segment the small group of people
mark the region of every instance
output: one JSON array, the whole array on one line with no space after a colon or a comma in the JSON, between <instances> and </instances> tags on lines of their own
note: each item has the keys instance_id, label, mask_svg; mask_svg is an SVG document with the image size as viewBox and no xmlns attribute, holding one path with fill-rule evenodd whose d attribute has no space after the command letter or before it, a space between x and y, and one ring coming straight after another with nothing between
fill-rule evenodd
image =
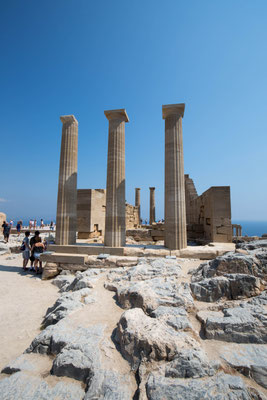
<instances>
[{"instance_id":1,"label":"small group of people","mask_svg":"<svg viewBox=\"0 0 267 400\"><path fill-rule=\"evenodd\" d=\"M22 252L23 260L23 270L26 271L28 270L27 266L29 261L29 259L31 263L29 271L33 271L37 274L42 274L42 263L40 260L40 255L45 251L46 247L46 243L42 241L41 236L40 238L40 233L37 229L34 234L35 235L30 238L30 231L25 231L25 236L23 240L21 248Z\"/></svg>"}]
</instances>

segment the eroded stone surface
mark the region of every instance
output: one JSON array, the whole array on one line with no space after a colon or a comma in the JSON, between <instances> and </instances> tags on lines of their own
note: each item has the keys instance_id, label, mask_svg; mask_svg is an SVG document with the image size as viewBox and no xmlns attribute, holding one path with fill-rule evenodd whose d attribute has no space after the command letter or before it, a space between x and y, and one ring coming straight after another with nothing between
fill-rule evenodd
<instances>
[{"instance_id":1,"label":"eroded stone surface","mask_svg":"<svg viewBox=\"0 0 267 400\"><path fill-rule=\"evenodd\" d=\"M220 373L215 376L202 379L176 379L168 378L151 374L146 385L148 400L160 400L164 399L173 400L179 399L188 400L197 400L201 399L218 400L244 400L261 399L261 397L253 394L251 392L246 386L241 378L237 376L227 375L229 374Z\"/></svg>"}]
</instances>

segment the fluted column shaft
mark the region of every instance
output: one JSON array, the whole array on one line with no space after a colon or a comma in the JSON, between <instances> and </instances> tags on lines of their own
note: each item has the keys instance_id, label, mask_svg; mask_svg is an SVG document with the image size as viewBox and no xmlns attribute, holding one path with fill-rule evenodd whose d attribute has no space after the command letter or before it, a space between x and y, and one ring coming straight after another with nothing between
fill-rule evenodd
<instances>
[{"instance_id":1,"label":"fluted column shaft","mask_svg":"<svg viewBox=\"0 0 267 400\"><path fill-rule=\"evenodd\" d=\"M163 106L163 119L165 119L165 246L170 249L182 249L187 247L186 217L185 196L184 165L183 147L182 126L182 119L184 112L184 104Z\"/></svg>"},{"instance_id":2,"label":"fluted column shaft","mask_svg":"<svg viewBox=\"0 0 267 400\"><path fill-rule=\"evenodd\" d=\"M141 213L140 198L140 188L135 188L135 207L138 207L139 225L141 222Z\"/></svg>"},{"instance_id":3,"label":"fluted column shaft","mask_svg":"<svg viewBox=\"0 0 267 400\"><path fill-rule=\"evenodd\" d=\"M63 124L62 129L61 151L60 158L59 177L58 188L57 209L56 226L56 244L61 245L68 245L76 243L76 231L77 209L77 165L78 143L78 122L72 114L67 116L61 116L60 119Z\"/></svg>"},{"instance_id":4,"label":"fluted column shaft","mask_svg":"<svg viewBox=\"0 0 267 400\"><path fill-rule=\"evenodd\" d=\"M126 230L125 215L125 122L128 122L128 117L125 110L112 110L104 112L109 121L108 155L107 168L106 199L105 235L105 246L120 247L125 245Z\"/></svg>"},{"instance_id":5,"label":"fluted column shaft","mask_svg":"<svg viewBox=\"0 0 267 400\"><path fill-rule=\"evenodd\" d=\"M149 188L150 190L150 221L150 225L155 222L155 187L151 187Z\"/></svg>"}]
</instances>

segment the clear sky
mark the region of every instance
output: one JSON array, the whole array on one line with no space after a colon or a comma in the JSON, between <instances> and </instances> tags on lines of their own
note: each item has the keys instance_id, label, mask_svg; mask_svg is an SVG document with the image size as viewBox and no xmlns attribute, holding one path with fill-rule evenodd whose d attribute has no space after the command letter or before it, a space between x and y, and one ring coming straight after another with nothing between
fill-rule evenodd
<instances>
[{"instance_id":1,"label":"clear sky","mask_svg":"<svg viewBox=\"0 0 267 400\"><path fill-rule=\"evenodd\" d=\"M106 188L106 175L108 122L104 115L104 109L126 108L130 121L126 126L126 200L134 204L134 187L141 187L142 218L148 217L149 186L156 186L156 219L163 218L164 188L164 122L162 118L162 104L186 102L183 123L185 171L193 178L199 195L211 186L231 185L232 217L236 220L267 220L267 0L187 0L113 0L98 1L82 0L0 0L0 102L1 126L0 211L6 212L9 218L27 217L48 219L55 218L61 133L60 115L74 114L79 123L78 188Z\"/></svg>"}]
</instances>

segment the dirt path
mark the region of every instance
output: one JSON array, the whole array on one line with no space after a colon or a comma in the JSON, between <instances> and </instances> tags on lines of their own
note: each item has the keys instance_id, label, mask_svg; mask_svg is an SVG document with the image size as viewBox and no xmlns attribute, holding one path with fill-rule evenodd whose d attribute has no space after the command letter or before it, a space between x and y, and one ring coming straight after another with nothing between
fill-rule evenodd
<instances>
[{"instance_id":1,"label":"dirt path","mask_svg":"<svg viewBox=\"0 0 267 400\"><path fill-rule=\"evenodd\" d=\"M14 259L6 260L11 256L1 256L0 259L0 356L0 370L9 362L21 354L26 349L33 339L40 331L40 324L45 313L48 307L54 303L58 296L58 289L48 281L43 281L38 277L32 274L23 272L21 267L22 263L22 255L16 255Z\"/></svg>"}]
</instances>

